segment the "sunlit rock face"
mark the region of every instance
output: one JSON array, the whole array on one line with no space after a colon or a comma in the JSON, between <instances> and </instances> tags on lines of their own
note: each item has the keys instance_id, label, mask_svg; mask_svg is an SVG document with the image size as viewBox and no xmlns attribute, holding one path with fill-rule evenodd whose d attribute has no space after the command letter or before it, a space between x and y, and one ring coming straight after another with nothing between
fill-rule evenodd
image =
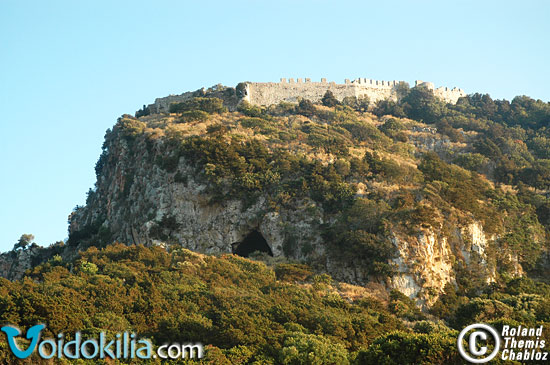
<instances>
[{"instance_id":1,"label":"sunlit rock face","mask_svg":"<svg viewBox=\"0 0 550 365\"><path fill-rule=\"evenodd\" d=\"M388 280L370 277L366 267L359 261L341 262L325 244L322 236L323 224L330 222L319 205L308 199L296 201L275 210L268 205L266 197L261 196L251 202L228 199L221 201L213 201L206 185L198 177L195 169L186 159L180 158L175 169L169 172L159 167L155 160L172 152L160 139L156 144L147 146L142 140L131 146L123 139L110 139L109 154L99 177L97 188L86 206L76 210L72 216L70 228L73 234L92 226L101 226L98 230L108 232L108 239L132 244L179 245L195 251L209 254L232 253L247 256L256 251L275 257L285 257L310 263L332 275L335 279L361 285L374 280L401 291L425 307L431 306L442 292L446 284L455 282L454 262L461 259L468 265L473 261L486 267L488 272L493 272L484 255L488 242L480 224L476 222L464 227L456 227L452 240L434 229L420 228L416 234L394 233L391 239L398 252L397 258L393 260L398 274Z\"/></svg>"},{"instance_id":2,"label":"sunlit rock face","mask_svg":"<svg viewBox=\"0 0 550 365\"><path fill-rule=\"evenodd\" d=\"M90 192L85 206L76 208L69 218L70 238L66 245L55 250L22 250L0 256L0 275L11 279L21 277L26 270L59 254L63 259L71 259L81 250L91 246L103 247L114 242L164 246L181 246L194 251L209 254L231 253L252 258L263 255L267 260L288 260L307 263L317 271L329 273L336 280L359 285L374 283L403 292L424 308L432 307L447 285L456 285L458 266L490 283L496 279L496 263L490 254L492 242L498 238L485 233L482 223L475 221L468 212L452 212L461 217L444 226L443 214L434 206L435 223L407 225L390 210L385 229L375 234L395 249L396 257L388 262L395 268L395 276L373 277L369 257L351 254L339 255L347 247L345 242L339 242L340 246L328 242L326 231L342 218L344 209L329 212L324 210L322 203L298 194L286 198L283 203L274 204L273 196L261 189L255 194L230 195L217 191L207 181L208 170L216 161L197 168L195 156L180 153L181 143L191 137L205 136L214 124L240 131L238 137L245 141L252 138L265 142L267 137L242 127L243 113L225 112L221 114L210 114L204 123L186 123L179 114L154 114L137 118L125 115L106 136L104 151L96 167L97 181L95 189ZM435 128L412 121L402 124L406 129L407 150L389 157L399 159L398 163L416 168L418 156L427 151L459 153L466 143L452 143L440 135ZM406 186L365 175L349 184L355 184L355 197L391 202L392 192L411 191L412 199L423 199L417 185ZM303 116L291 114L269 120L285 126L297 125L308 130L300 135L303 140L308 139L312 124L324 132L328 126ZM304 156L326 167L341 158L341 169L350 168L351 162L319 148L305 149L303 143L300 147ZM377 118L365 112L360 122L370 127L371 133L381 133L377 128L387 122L390 117ZM367 150L361 142L349 149L359 157L366 156ZM523 274L516 256L508 260L515 264L515 275ZM217 176L224 183L215 186L230 186L230 177ZM331 111L326 107L319 106L325 115ZM394 143L386 136L378 135L389 143ZM120 127L125 120L131 127ZM277 136L277 145L284 144Z\"/></svg>"},{"instance_id":3,"label":"sunlit rock face","mask_svg":"<svg viewBox=\"0 0 550 365\"><path fill-rule=\"evenodd\" d=\"M323 254L324 250L321 243L320 226L323 222L322 214L311 214L312 210L317 211L322 209L309 199L294 202L290 207L273 210L262 196L246 206L243 201L227 199L221 202L212 201L207 186L196 178L197 173L194 168L182 158L173 172L167 172L155 163L156 159L170 153L160 140L155 146L134 146L130 149L125 140L115 139L109 147L109 155L98 181L97 189L89 200L87 206L78 209L71 215L70 226L71 235L86 231L87 227L102 227L96 230L107 232L107 240L136 244L158 244L162 243L175 244L200 252L211 254L234 252L234 243L243 241L251 232L258 232L266 242L267 247L264 251L275 257L286 255L298 259L304 259L302 251L296 248L308 243L314 247L309 256ZM138 156L134 155L136 150L143 151Z\"/></svg>"},{"instance_id":4,"label":"sunlit rock face","mask_svg":"<svg viewBox=\"0 0 550 365\"><path fill-rule=\"evenodd\" d=\"M477 275L482 275L488 283L495 280L495 263L489 263L486 252L490 241L486 237L482 226L479 222L475 221L463 227L457 227L450 238L436 232L432 229L423 229L417 236L394 237L393 241L399 251L399 255L394 261L398 268L398 274L391 279L391 286L417 301L420 306L427 307L433 305L447 284L456 284L456 273L453 263L462 262L467 266L475 266L478 271ZM452 240L453 244L448 243Z\"/></svg>"},{"instance_id":5,"label":"sunlit rock face","mask_svg":"<svg viewBox=\"0 0 550 365\"><path fill-rule=\"evenodd\" d=\"M0 254L0 276L12 280L16 280L22 278L26 270L32 268L35 262L39 262L40 256L42 249L36 246L32 246L27 248L15 250Z\"/></svg>"}]
</instances>

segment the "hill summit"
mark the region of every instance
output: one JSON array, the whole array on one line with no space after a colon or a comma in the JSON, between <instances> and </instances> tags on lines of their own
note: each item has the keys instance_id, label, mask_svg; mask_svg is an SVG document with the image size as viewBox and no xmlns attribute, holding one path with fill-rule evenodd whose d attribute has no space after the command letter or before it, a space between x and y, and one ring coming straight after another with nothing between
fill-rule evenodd
<instances>
[{"instance_id":1,"label":"hill summit","mask_svg":"<svg viewBox=\"0 0 550 365\"><path fill-rule=\"evenodd\" d=\"M480 94L464 95L451 102L437 95L436 89L422 82L410 89L405 83L384 84L376 91L397 93L377 100L371 95L346 95L369 81L344 83L346 91L336 91L338 85L321 82L316 95L298 92L315 83L283 82L265 90L290 90L278 95L258 92L260 84L242 83L233 88L220 85L158 100L133 114L123 114L106 134L103 149L95 167L97 183L89 190L85 206L77 206L69 216L69 239L44 248L29 243L32 235L24 235L11 251L0 255L0 276L16 281L0 280L5 320L28 326L17 318L48 319L68 330L92 327L134 328L161 341L174 340L182 333L212 343L211 354L229 363L245 359L295 362L313 346L320 362L380 363L381 359L394 358L400 363L461 363L455 348L456 331L474 322L530 326L550 318L549 260L550 198L550 104L523 96L507 101ZM87 303L86 315L69 313L62 308L82 308L76 297ZM174 315L183 304L192 314ZM430 342L429 351L408 351ZM275 336L268 342L259 337L267 332ZM28 307L30 302L39 304L40 311ZM76 286L84 293L74 296Z\"/></svg>"},{"instance_id":2,"label":"hill summit","mask_svg":"<svg viewBox=\"0 0 550 365\"><path fill-rule=\"evenodd\" d=\"M345 79L343 84L338 84L334 82L327 82L327 78L322 78L320 82L312 82L310 78L288 78L281 78L279 82L243 82L238 84L235 89L237 98L237 102L246 101L256 105L268 106L284 102L297 102L301 99L307 99L313 102L320 102L327 91L331 92L338 101L342 102L347 99L361 99L368 100L372 103L388 99L397 101L406 95L409 85L406 81L387 81L359 78L352 81ZM431 91L435 97L449 103L456 103L460 97L465 97L466 93L461 89L456 87L452 88L444 87L435 88L434 83L415 80L415 87L422 87ZM195 96L197 92L187 92L179 95L172 95L156 99L154 103L144 108L153 113L168 112L171 104L181 102ZM216 89L228 90L224 87L219 85L209 90L212 92ZM200 90L204 93L205 89Z\"/></svg>"},{"instance_id":3,"label":"hill summit","mask_svg":"<svg viewBox=\"0 0 550 365\"><path fill-rule=\"evenodd\" d=\"M86 206L76 208L69 218L69 240L65 246L45 249L69 257L90 246L102 247L116 241L131 244L179 246L207 254L232 253L276 262L288 260L304 263L341 281L362 285L375 283L403 292L425 309L434 305L449 286L458 285L464 272L480 286L498 282L500 273L523 276L526 270L544 269L547 261L545 232L547 201L545 196L547 168L538 145L544 144L542 127L550 114L548 104L523 97L507 102L476 94L447 103L428 82L410 88L404 83L380 83L380 90L395 91L397 95L373 102L369 97L332 93L333 83L283 82L275 87L327 87L319 100L285 95L294 101L260 105L248 101L258 97L258 83L241 83L234 88L218 86L161 99L132 115L123 115L106 135L102 153L96 165L97 183L88 193ZM16 278L47 255L42 251L16 250L0 265L2 276ZM348 91L374 83L360 79L344 84Z\"/></svg>"}]
</instances>

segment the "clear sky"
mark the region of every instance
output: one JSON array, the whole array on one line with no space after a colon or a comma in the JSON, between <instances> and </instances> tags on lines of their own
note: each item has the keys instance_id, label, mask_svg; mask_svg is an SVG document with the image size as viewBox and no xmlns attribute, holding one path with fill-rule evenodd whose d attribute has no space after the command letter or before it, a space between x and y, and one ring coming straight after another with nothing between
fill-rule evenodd
<instances>
[{"instance_id":1,"label":"clear sky","mask_svg":"<svg viewBox=\"0 0 550 365\"><path fill-rule=\"evenodd\" d=\"M144 104L152 103L155 98L221 83L232 87L241 81L278 81L280 77L326 78L337 82L358 77L414 82L415 78L433 82L438 86L459 86L467 92L489 93L494 98L510 98L523 94L550 101L550 2L544 1L304 1L68 1L0 0L0 252L10 249L22 233L33 233L38 244L45 245L67 238L67 217L75 206L84 204L86 191L95 183L94 167L101 150L104 133L124 113L132 114Z\"/></svg>"}]
</instances>

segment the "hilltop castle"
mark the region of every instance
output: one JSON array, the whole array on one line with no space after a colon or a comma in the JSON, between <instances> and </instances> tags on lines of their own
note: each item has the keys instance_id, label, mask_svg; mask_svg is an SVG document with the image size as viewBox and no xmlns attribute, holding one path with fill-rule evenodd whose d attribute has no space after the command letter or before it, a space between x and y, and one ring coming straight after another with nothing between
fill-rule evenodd
<instances>
[{"instance_id":1,"label":"hilltop castle","mask_svg":"<svg viewBox=\"0 0 550 365\"><path fill-rule=\"evenodd\" d=\"M266 106L286 102L298 102L300 98L308 99L314 102L320 101L328 89L331 91L337 99L341 101L346 97L368 97L372 103L389 98L394 100L398 100L398 91L401 86L407 84L402 81L382 81L363 78L359 78L352 81L346 79L342 85L334 82L329 82L323 77L320 82L313 82L308 78L289 79L281 78L280 82L246 82L238 84L245 87L239 97L253 104ZM417 80L414 85L431 89L435 96L449 103L456 103L459 98L467 95L462 89L443 87L435 88L433 83ZM155 103L148 106L149 111L155 113L168 112L170 103L180 102L193 96L194 92L187 92L180 95L172 95L162 98L156 98Z\"/></svg>"},{"instance_id":2,"label":"hilltop castle","mask_svg":"<svg viewBox=\"0 0 550 365\"><path fill-rule=\"evenodd\" d=\"M291 78L287 80L282 78L279 83L246 83L246 96L243 98L253 104L264 105L276 104L282 101L291 102L297 102L299 98L309 99L314 102L320 101L326 91L330 90L338 100L342 100L346 97L362 97L367 96L372 103L385 99L397 99L398 95L397 90L402 81L381 81L363 78L359 78L351 81L347 78L343 84L337 84L334 82L327 82L324 78L319 82L312 82L308 77L304 80L300 78L295 80ZM450 89L446 87L435 88L433 83L417 80L414 86L421 86L426 87L434 92L434 95L450 103L456 103L459 97L466 96L466 94L463 90L456 88Z\"/></svg>"}]
</instances>

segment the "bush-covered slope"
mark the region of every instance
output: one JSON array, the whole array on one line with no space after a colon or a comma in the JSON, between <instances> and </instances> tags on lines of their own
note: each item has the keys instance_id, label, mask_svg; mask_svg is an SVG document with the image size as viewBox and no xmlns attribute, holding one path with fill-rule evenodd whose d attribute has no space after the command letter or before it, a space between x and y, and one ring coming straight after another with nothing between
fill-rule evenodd
<instances>
[{"instance_id":1,"label":"bush-covered slope","mask_svg":"<svg viewBox=\"0 0 550 365\"><path fill-rule=\"evenodd\" d=\"M542 185L544 161L527 147L529 136L543 131L541 123L518 125L518 115L531 114L540 120L546 118L546 104L534 101L521 109L514 98L506 118L484 116L477 95L461 99L457 105L444 104L421 87L405 91L400 102L380 102L373 106L374 115L364 109L364 102L346 100L343 104L327 96L325 106L302 100L298 105L284 104L262 107L241 103L236 111L228 111L222 99L202 95L171 106L171 114L152 114L138 117L124 115L106 136L103 153L96 166L97 184L89 193L87 205L76 209L71 218L69 246L105 245L115 240L131 243L169 243L208 253L234 252L246 237L258 231L269 246L264 251L275 256L302 261L341 280L362 284L375 280L402 291L424 306L432 306L447 283L456 283L460 272L468 271L480 285L498 281L500 273L520 275L527 270L543 272L546 266L546 217L549 204ZM510 179L501 180L502 165L511 158L523 163L523 168ZM499 137L490 136L491 131L499 131ZM522 177L534 175L533 181Z\"/></svg>"},{"instance_id":2,"label":"bush-covered slope","mask_svg":"<svg viewBox=\"0 0 550 365\"><path fill-rule=\"evenodd\" d=\"M32 268L21 281L2 281L0 307L1 320L24 327L46 320L52 333L63 330L132 329L159 342L176 340L181 333L211 346L208 362L225 363L460 363L454 348L457 330L472 322L534 326L550 321L548 230L550 226L548 131L550 104L520 96L510 102L476 94L460 99L456 105L442 103L426 89L404 90L399 101L381 101L367 109L368 100L336 100L327 95L321 105L303 99L297 104L283 104L261 107L242 103L236 108L207 93L172 106L168 114L123 115L106 135L103 151L96 165L97 183L89 192L86 206L76 208L69 218L69 241L46 248L20 247L0 257L0 272L4 277L21 278L25 268ZM232 252L251 257L263 263L225 254ZM117 241L136 246L111 245Z\"/></svg>"},{"instance_id":3,"label":"bush-covered slope","mask_svg":"<svg viewBox=\"0 0 550 365\"><path fill-rule=\"evenodd\" d=\"M457 332L430 315L422 314L411 300L399 292L386 293L383 289L372 286L367 289L333 281L329 276L316 274L307 266L295 264L280 264L273 267L230 254L217 257L199 254L180 248L167 251L159 247L129 246L114 244L102 249L90 248L72 262L64 262L57 257L35 268L22 280L13 282L0 278L0 322L13 324L26 329L37 323L45 323L44 337L50 337L62 332L70 334L80 330L84 336L92 336L106 330L108 335L128 331L150 339L158 345L168 342L201 342L207 346L207 356L202 363L215 364L255 363L260 364L344 364L348 363L367 364L444 364L462 363L455 346ZM505 324L538 325L550 321L550 286L535 284L528 279L513 279L504 284L499 291L470 301L452 291L445 295L436 312L458 329L469 323L481 320L499 327ZM17 363L2 340L0 359L4 364ZM29 363L38 363L38 358L31 358Z\"/></svg>"},{"instance_id":4,"label":"bush-covered slope","mask_svg":"<svg viewBox=\"0 0 550 365\"><path fill-rule=\"evenodd\" d=\"M14 283L0 278L0 322L27 328L37 323L44 323L48 326L42 335L49 338L61 332L72 333L80 330L86 336L97 335L101 330L111 334L133 330L142 337L151 338L155 344L170 342L201 342L208 346L206 363L324 363L345 364L359 354L365 359L372 355L359 352L385 333L394 332L396 336L414 335L399 317L410 304L406 298L392 298L386 304L360 288L333 282L328 275L316 275L306 266L284 264L270 269L265 264L231 255L216 257L198 254L184 249L175 249L168 253L162 248L115 244L101 250L91 248L81 254L76 261L66 263L56 258L36 268L23 280ZM6 348L1 348L0 358L4 364L17 363ZM450 341L450 330L445 329L438 340L443 346ZM455 353L429 355L442 359L457 358ZM344 299L353 296L355 301Z\"/></svg>"}]
</instances>

